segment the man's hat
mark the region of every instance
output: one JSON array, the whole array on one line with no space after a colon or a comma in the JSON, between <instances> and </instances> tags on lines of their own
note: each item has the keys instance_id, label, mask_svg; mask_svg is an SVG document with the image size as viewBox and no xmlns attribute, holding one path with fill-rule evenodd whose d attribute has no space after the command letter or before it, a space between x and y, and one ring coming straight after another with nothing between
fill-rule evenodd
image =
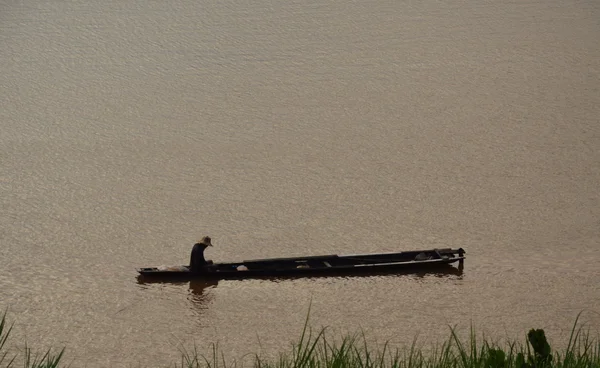
<instances>
[{"instance_id":1,"label":"man's hat","mask_svg":"<svg viewBox=\"0 0 600 368\"><path fill-rule=\"evenodd\" d=\"M202 240L198 243L204 244L209 246L213 246L211 242L211 238L208 236L203 237Z\"/></svg>"}]
</instances>

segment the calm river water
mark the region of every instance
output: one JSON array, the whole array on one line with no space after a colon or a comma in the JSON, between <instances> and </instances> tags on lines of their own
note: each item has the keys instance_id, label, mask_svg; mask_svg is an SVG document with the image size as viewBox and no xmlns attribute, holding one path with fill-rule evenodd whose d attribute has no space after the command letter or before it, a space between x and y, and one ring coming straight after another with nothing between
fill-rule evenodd
<instances>
[{"instance_id":1,"label":"calm river water","mask_svg":"<svg viewBox=\"0 0 600 368\"><path fill-rule=\"evenodd\" d=\"M591 329L600 331L600 2L591 0L321 1L225 0L119 1L0 1L0 307L14 324L13 347L67 347L67 362L88 367L162 366L179 361L181 347L207 351L217 341L227 357L284 351L298 338L310 306L312 327L331 326L333 334L362 330L371 341L404 347L416 337L426 346L447 338L450 325L466 331L472 323L477 331L498 337L522 337L530 327L543 328L557 344L567 335L578 313ZM203 235L212 235L215 246L206 255L216 261L312 254L384 252L440 247L464 247L468 253L463 275L408 275L292 280L223 281L212 283L139 284L135 267L188 263L191 245Z\"/></svg>"}]
</instances>

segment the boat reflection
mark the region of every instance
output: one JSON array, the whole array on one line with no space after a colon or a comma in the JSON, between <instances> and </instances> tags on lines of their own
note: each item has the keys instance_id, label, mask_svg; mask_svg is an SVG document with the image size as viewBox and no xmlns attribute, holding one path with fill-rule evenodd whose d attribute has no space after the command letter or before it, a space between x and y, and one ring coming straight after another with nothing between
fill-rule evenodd
<instances>
[{"instance_id":1,"label":"boat reflection","mask_svg":"<svg viewBox=\"0 0 600 368\"><path fill-rule=\"evenodd\" d=\"M196 279L189 281L167 279L145 278L140 274L137 279L137 283L143 288L153 288L153 286L164 287L170 287L174 286L181 291L187 290L187 298L194 310L198 315L202 315L209 306L215 296L215 289L219 283L219 279ZM414 279L423 279L430 277L453 280L459 280L463 278L463 266L455 267L450 265L428 270L409 270L394 272L373 272L351 275L337 274L321 275L316 275L304 279L322 279L329 278L334 280L340 278L346 280L354 278L361 278L378 276L398 278L399 277L410 277ZM303 278L291 276L268 277L258 277L253 279L269 281L276 283L284 283ZM236 280L227 280L227 284ZM240 282L249 280L239 280Z\"/></svg>"},{"instance_id":2,"label":"boat reflection","mask_svg":"<svg viewBox=\"0 0 600 368\"><path fill-rule=\"evenodd\" d=\"M412 274L419 277L432 276L443 278L449 277L461 279L464 272L464 266L462 262L456 267L449 265L446 267L442 267L436 270L427 271L421 272L413 272Z\"/></svg>"},{"instance_id":3,"label":"boat reflection","mask_svg":"<svg viewBox=\"0 0 600 368\"><path fill-rule=\"evenodd\" d=\"M385 271L373 271L349 275L344 273L336 274L337 273L332 273L325 275L315 275L309 277L311 278L319 279L324 278L333 278L340 277L345 279L371 277L375 276L390 277L412 276L419 278L432 277L459 279L463 279L464 270L464 266L462 263L457 267L450 265L440 265L434 268L417 270L415 269L397 270L393 272ZM302 278L301 276L279 276L277 277L266 277L260 278L275 281L279 281Z\"/></svg>"},{"instance_id":4,"label":"boat reflection","mask_svg":"<svg viewBox=\"0 0 600 368\"><path fill-rule=\"evenodd\" d=\"M432 276L443 278L449 277L462 279L464 271L464 266L461 261L457 267L450 265L437 265L433 268L417 269L408 269L398 270L391 272L388 270L369 270L369 272L349 274L345 272L335 273L337 272L331 272L327 274L299 275L282 275L276 276L268 275L251 277L255 279L270 280L277 281L302 278L329 278L342 277L346 278L378 276L391 276L396 277L404 275L410 275L420 277ZM183 285L189 283L191 292L197 295L201 295L204 289L218 284L218 279L210 278L204 279L198 278L190 281L186 281L169 278L152 277L146 278L142 275L138 275L138 283L143 284L147 284L154 283ZM242 280L243 278L237 279Z\"/></svg>"}]
</instances>

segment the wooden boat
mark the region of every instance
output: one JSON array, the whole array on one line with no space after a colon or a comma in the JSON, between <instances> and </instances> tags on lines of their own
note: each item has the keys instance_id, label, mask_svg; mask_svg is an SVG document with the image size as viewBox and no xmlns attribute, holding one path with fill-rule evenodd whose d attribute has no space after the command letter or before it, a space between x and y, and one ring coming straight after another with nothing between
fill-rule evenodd
<instances>
[{"instance_id":1,"label":"wooden boat","mask_svg":"<svg viewBox=\"0 0 600 368\"><path fill-rule=\"evenodd\" d=\"M191 271L188 266L150 267L138 269L139 275L145 279L238 279L268 277L282 277L286 276L299 277L334 275L346 275L372 273L389 273L413 270L434 270L458 262L461 267L465 257L465 252L462 248L456 249L445 248L439 249L409 251L394 253L362 254L348 255L330 255L284 258L278 258L247 260L241 262L215 263L201 271L195 272Z\"/></svg>"}]
</instances>

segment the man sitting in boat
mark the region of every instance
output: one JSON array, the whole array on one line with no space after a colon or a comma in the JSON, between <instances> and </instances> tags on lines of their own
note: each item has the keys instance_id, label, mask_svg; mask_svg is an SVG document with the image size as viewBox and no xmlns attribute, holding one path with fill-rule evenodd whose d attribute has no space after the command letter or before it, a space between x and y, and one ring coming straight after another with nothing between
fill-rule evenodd
<instances>
[{"instance_id":1,"label":"man sitting in boat","mask_svg":"<svg viewBox=\"0 0 600 368\"><path fill-rule=\"evenodd\" d=\"M206 260L204 256L204 252L207 247L212 246L211 242L211 238L208 236L204 236L202 240L194 245L191 252L190 265L190 270L193 272L199 272L205 270L209 266L214 263L210 260Z\"/></svg>"}]
</instances>

